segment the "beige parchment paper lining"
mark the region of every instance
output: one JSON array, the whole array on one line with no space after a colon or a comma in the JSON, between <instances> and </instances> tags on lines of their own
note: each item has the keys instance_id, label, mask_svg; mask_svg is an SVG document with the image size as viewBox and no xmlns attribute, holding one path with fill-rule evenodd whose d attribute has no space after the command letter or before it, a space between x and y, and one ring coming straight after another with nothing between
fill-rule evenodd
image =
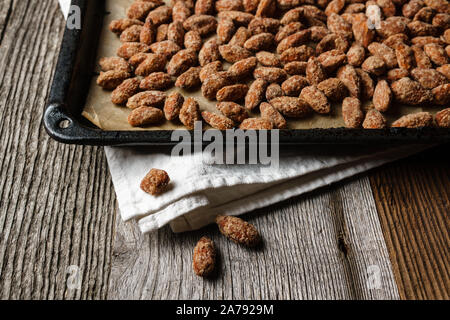
<instances>
[{"instance_id":1,"label":"beige parchment paper lining","mask_svg":"<svg viewBox=\"0 0 450 320\"><path fill-rule=\"evenodd\" d=\"M143 128L138 128L130 126L126 120L131 110L125 107L115 105L111 102L110 97L111 91L106 91L96 85L96 77L92 77L89 92L87 98L82 114L87 119L101 129L109 131L140 130L163 130L186 129L179 121L174 122L166 121L157 126L151 126ZM111 14L105 15L97 55L97 61L102 57L116 56L116 52L121 44L118 37L108 29L109 24L112 20L126 17L126 10L134 0L105 0L106 10ZM303 119L288 119L288 128L293 129L328 128L343 127L344 125L341 114L341 104L333 106L331 114L326 116L314 114L313 116ZM213 112L218 112L215 106L217 101L210 101L203 97L200 91L188 92L177 88L173 88L167 91L168 93L177 90L182 93L185 97L193 97L198 101L201 110L207 110ZM389 123L404 114L422 111L422 107L400 106L391 107L392 111L386 115ZM426 111L434 113L440 110L428 107ZM364 106L365 110L370 108L370 102ZM250 116L259 116L257 113ZM99 72L99 67L97 66L97 72Z\"/></svg>"}]
</instances>

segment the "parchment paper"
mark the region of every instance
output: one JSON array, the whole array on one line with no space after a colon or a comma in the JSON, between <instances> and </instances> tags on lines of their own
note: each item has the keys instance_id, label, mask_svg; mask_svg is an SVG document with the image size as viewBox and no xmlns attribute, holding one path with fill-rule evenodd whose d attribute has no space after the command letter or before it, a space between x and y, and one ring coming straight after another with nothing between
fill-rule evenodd
<instances>
[{"instance_id":1,"label":"parchment paper","mask_svg":"<svg viewBox=\"0 0 450 320\"><path fill-rule=\"evenodd\" d=\"M96 84L96 77L92 77L91 83L87 99L83 111L82 115L95 125L104 130L163 130L186 129L178 120L173 122L166 121L157 126L151 126L143 128L132 127L127 123L127 118L131 110L125 107L114 105L110 99L111 92L104 90ZM116 56L116 51L121 45L119 38L107 28L112 20L126 18L126 10L134 0L105 0L106 11L111 13L105 16L97 56L97 61L102 57ZM326 116L314 114L313 116L303 119L288 119L288 128L293 129L328 128L343 127L344 123L341 114L341 104L333 105L331 114ZM208 110L212 112L218 112L215 106L217 101L210 101L203 97L200 91L188 92L177 88L173 88L167 91L168 93L177 90L182 93L185 97L193 97L198 101L201 110ZM400 106L394 106L392 111L385 115L389 123L404 114L422 111L422 107ZM439 111L439 108L426 108L426 111L433 113ZM363 108L368 109L371 107L371 103L366 103ZM258 116L256 113L250 116ZM97 66L97 70L99 73L99 67Z\"/></svg>"}]
</instances>

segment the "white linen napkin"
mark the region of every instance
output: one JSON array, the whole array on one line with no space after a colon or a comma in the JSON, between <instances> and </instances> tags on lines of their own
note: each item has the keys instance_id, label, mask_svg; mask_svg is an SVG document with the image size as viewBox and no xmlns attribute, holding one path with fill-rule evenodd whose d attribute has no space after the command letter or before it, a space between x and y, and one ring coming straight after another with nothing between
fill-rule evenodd
<instances>
[{"instance_id":1,"label":"white linen napkin","mask_svg":"<svg viewBox=\"0 0 450 320\"><path fill-rule=\"evenodd\" d=\"M334 148L319 146L300 146L296 152L281 152L279 168L265 169L262 175L260 165L208 165L201 162L199 154L181 157L171 157L169 153L155 151L145 147L104 147L119 205L120 214L124 220L137 219L140 229L144 233L155 230L169 223L174 232L181 232L200 228L212 222L217 214L237 215L281 201L313 190L422 150L426 146L384 147L338 146ZM172 179L168 192L156 197L147 194L139 188L141 180L152 167L166 170ZM70 6L70 0L59 0L66 17Z\"/></svg>"}]
</instances>

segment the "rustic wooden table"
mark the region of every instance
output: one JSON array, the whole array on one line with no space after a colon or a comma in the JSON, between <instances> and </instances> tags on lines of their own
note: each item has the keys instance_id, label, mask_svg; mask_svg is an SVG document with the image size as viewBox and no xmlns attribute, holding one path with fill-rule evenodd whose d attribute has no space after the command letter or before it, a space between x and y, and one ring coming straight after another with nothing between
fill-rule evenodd
<instances>
[{"instance_id":1,"label":"rustic wooden table","mask_svg":"<svg viewBox=\"0 0 450 320\"><path fill-rule=\"evenodd\" d=\"M102 148L62 145L50 139L40 122L55 67L65 23L55 0L27 1L1 0L0 5L0 78L0 299L90 299L121 298L164 299L168 298L207 299L258 298L405 299L448 299L450 295L449 250L450 175L448 145L439 147L326 188L247 215L247 219L258 226L265 238L265 247L256 251L245 250L223 239L213 227L197 232L175 235L167 228L148 236L142 236L133 223L123 223L118 216L114 192ZM197 239L204 234L209 234L221 249L220 269L216 279L204 281L194 276L191 270L191 251ZM65 284L72 272L70 266L78 266L82 276L81 287L77 289Z\"/></svg>"}]
</instances>

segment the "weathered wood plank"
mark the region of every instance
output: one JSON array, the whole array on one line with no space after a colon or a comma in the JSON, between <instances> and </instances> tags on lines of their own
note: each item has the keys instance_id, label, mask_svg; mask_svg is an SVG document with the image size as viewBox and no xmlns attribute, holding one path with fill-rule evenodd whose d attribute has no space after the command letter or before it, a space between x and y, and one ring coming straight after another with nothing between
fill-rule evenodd
<instances>
[{"instance_id":1,"label":"weathered wood plank","mask_svg":"<svg viewBox=\"0 0 450 320\"><path fill-rule=\"evenodd\" d=\"M112 238L114 227L115 198L102 148L67 146L57 143L49 138L41 124L42 114L50 86L64 27L64 21L56 0L36 1L6 1L0 12L0 28L4 28L3 21L7 21L0 49L0 168L0 299L58 299L105 298L109 274ZM66 287L67 269L71 264L80 267L83 277L80 290L71 290Z\"/></svg>"},{"instance_id":2,"label":"weathered wood plank","mask_svg":"<svg viewBox=\"0 0 450 320\"><path fill-rule=\"evenodd\" d=\"M108 297L115 299L323 299L397 299L398 295L391 269L368 179L362 178L301 197L246 215L246 219L255 224L264 237L264 246L258 250L249 250L231 243L219 234L215 225L199 231L182 234L174 234L167 228L143 237L134 223L124 223L117 218L117 232L114 246L110 286ZM211 236L219 249L221 262L217 276L214 280L201 280L193 274L191 264L192 250L197 240L204 234ZM366 282L379 274L371 275L374 270L379 272L380 284L371 290Z\"/></svg>"},{"instance_id":3,"label":"weathered wood plank","mask_svg":"<svg viewBox=\"0 0 450 320\"><path fill-rule=\"evenodd\" d=\"M402 299L450 299L450 237L449 233L450 227L450 160L449 145L447 144L421 154L387 166L371 175L370 179L377 206L384 235L390 255L399 292Z\"/></svg>"}]
</instances>

